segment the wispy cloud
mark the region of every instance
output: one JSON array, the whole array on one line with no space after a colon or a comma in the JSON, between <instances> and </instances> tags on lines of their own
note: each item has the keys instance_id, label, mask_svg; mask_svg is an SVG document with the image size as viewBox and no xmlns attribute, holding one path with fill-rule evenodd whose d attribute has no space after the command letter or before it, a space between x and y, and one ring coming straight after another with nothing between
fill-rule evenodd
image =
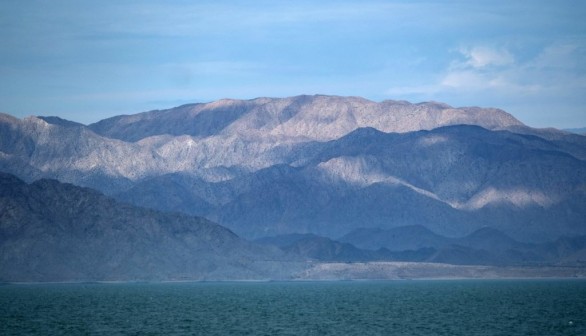
<instances>
[{"instance_id":1,"label":"wispy cloud","mask_svg":"<svg viewBox=\"0 0 586 336\"><path fill-rule=\"evenodd\" d=\"M545 47L532 57L522 62L510 51L504 47L473 46L459 48L457 57L450 62L438 76L436 81L430 84L390 88L387 93L418 94L433 94L452 91L486 93L494 92L503 95L540 95L552 90L559 91L586 88L586 78L583 73L582 56L585 51L575 44L553 44Z\"/></svg>"},{"instance_id":2,"label":"wispy cloud","mask_svg":"<svg viewBox=\"0 0 586 336\"><path fill-rule=\"evenodd\" d=\"M503 48L493 48L482 46L476 46L469 48L464 48L460 49L460 53L466 58L464 65L474 68L483 68L491 66L504 66L513 64L515 60L512 54L507 50Z\"/></svg>"}]
</instances>

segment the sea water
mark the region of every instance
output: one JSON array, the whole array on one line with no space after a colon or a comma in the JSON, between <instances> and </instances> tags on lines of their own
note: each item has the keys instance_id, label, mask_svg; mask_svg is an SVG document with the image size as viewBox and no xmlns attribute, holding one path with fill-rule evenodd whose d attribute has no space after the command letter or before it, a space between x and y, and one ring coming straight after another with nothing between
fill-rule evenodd
<instances>
[{"instance_id":1,"label":"sea water","mask_svg":"<svg viewBox=\"0 0 586 336\"><path fill-rule=\"evenodd\" d=\"M0 335L363 335L586 335L586 281L572 280L457 280L447 281L420 281L278 282L157 283L0 285Z\"/></svg>"}]
</instances>

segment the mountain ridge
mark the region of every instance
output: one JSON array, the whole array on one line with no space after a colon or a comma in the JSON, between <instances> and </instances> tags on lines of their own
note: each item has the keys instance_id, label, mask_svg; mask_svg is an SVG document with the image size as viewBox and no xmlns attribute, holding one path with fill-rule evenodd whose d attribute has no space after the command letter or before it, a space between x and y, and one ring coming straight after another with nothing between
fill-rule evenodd
<instances>
[{"instance_id":1,"label":"mountain ridge","mask_svg":"<svg viewBox=\"0 0 586 336\"><path fill-rule=\"evenodd\" d=\"M87 126L98 134L109 137L132 142L152 136L165 134L174 135L209 136L213 134L233 134L248 135L261 131L269 135L293 138L299 137L322 141L337 138L356 128L371 126L386 132L404 132L453 124L476 124L489 128L501 128L523 124L507 113L498 109L484 109L476 107L453 108L448 105L435 102L414 104L389 100L378 103L359 97L348 97L317 95L312 96L304 95L286 98L257 98L249 100L238 100L226 99L208 103L189 104L166 110L157 110L126 116L119 116L106 119ZM134 132L127 132L131 127Z\"/></svg>"}]
</instances>

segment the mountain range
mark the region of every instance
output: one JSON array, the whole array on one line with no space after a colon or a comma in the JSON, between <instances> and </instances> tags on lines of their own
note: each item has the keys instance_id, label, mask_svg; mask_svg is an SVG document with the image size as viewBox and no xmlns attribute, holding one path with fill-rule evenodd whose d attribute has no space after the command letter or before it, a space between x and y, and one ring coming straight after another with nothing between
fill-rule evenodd
<instances>
[{"instance_id":1,"label":"mountain range","mask_svg":"<svg viewBox=\"0 0 586 336\"><path fill-rule=\"evenodd\" d=\"M315 235L332 241L351 242L340 238L359 232L386 232L405 227L423 228L449 240L461 238L485 228L495 230L521 244L545 244L586 234L586 137L553 129L533 129L500 109L472 107L456 108L436 102L414 104L402 101L373 102L362 98L317 95L282 98L260 98L249 100L221 100L110 118L87 126L55 117L31 117L20 119L0 113L0 171L12 174L29 183L42 179L51 179L97 190L114 199L138 207L202 217L220 224L240 237L250 239L289 234ZM417 239L426 237L415 230L399 242L408 250L418 250ZM377 243L378 248L389 248L388 244ZM372 247L380 236L372 235ZM358 249L366 246L354 241Z\"/></svg>"},{"instance_id":2,"label":"mountain range","mask_svg":"<svg viewBox=\"0 0 586 336\"><path fill-rule=\"evenodd\" d=\"M382 232L378 230L359 230L341 238L357 245L372 243L364 248L312 234L295 234L263 238L253 242L246 241L227 229L202 218L141 208L121 203L96 191L53 180L42 179L29 184L10 174L0 173L0 282L51 282L227 280L366 279L461 277L582 276L586 257L586 236L559 239L553 243L539 244L520 243L493 229L481 229L464 238L452 239L440 236L422 227L403 227ZM393 244L393 251L385 247L373 250L380 243ZM411 250L410 240L423 248ZM413 240L413 232L417 232L423 239ZM341 261L344 271L339 271Z\"/></svg>"}]
</instances>

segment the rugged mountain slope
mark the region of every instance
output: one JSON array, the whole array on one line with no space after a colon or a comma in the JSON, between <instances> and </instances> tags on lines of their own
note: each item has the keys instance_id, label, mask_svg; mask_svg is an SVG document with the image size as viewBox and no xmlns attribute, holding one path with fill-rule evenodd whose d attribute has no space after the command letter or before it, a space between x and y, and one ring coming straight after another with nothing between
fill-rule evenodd
<instances>
[{"instance_id":1,"label":"rugged mountain slope","mask_svg":"<svg viewBox=\"0 0 586 336\"><path fill-rule=\"evenodd\" d=\"M372 129L359 129L338 140L312 145L305 155L305 163L297 162L295 167L288 165L276 165L228 181L209 183L176 175L145 180L118 197L140 204L158 205L144 198L155 193L163 202L158 206L165 208L164 201L184 194L183 199L195 199L199 201L175 209L190 213L202 213L248 237L256 237L297 232L310 232L335 238L360 227L387 228L409 225L421 225L447 236L462 236L484 226L494 227L518 239L541 241L564 235L584 234L586 229L583 219L586 212L585 199L586 163L566 153L551 142L538 137L511 133L506 131L495 132L473 126L451 126L434 130L401 134L385 133Z\"/></svg>"},{"instance_id":2,"label":"rugged mountain slope","mask_svg":"<svg viewBox=\"0 0 586 336\"><path fill-rule=\"evenodd\" d=\"M247 150L247 155L254 154L256 160L268 158L246 146L251 143L266 149L276 147L287 149L301 142L335 140L359 128L371 127L384 132L404 133L452 125L475 125L492 130L509 130L516 133L534 135L553 141L577 157L586 159L586 138L553 129L534 129L526 126L504 111L493 108L468 107L454 108L444 103L428 102L413 104L408 102L390 100L377 103L358 97L347 97L316 95L312 96L305 95L285 98L260 98L249 100L238 100L226 99L204 104L191 104L165 110L158 110L126 116L119 116L103 120L89 126L93 131L106 137L134 142L154 136L169 135L176 136L189 135L196 143L209 144L203 148L218 147L218 143L226 142L232 144L227 149ZM255 169L267 165L257 164ZM278 155L273 151L268 151L273 155ZM217 157L222 153L212 153ZM244 141L235 141L234 137Z\"/></svg>"},{"instance_id":3,"label":"rugged mountain slope","mask_svg":"<svg viewBox=\"0 0 586 336\"><path fill-rule=\"evenodd\" d=\"M134 115L109 118L89 126L94 132L108 137L129 141L135 141L157 135L189 135L197 137L237 134L244 136L276 137L280 139L297 138L315 140L334 140L358 128L373 127L385 132L405 132L458 124L472 124L491 129L500 129L512 126L522 126L520 122L506 112L497 109L465 108L453 108L448 105L434 102L415 104L402 101L387 101L377 103L358 97L318 96L300 96L280 99L264 98L243 101L226 99L206 104L191 104L172 109L147 112Z\"/></svg>"},{"instance_id":4,"label":"rugged mountain slope","mask_svg":"<svg viewBox=\"0 0 586 336\"><path fill-rule=\"evenodd\" d=\"M281 99L261 98L247 101L225 100L108 119L88 127L51 117L19 119L0 115L0 170L16 174L27 181L48 177L95 188L133 204L205 216L249 238L297 232L318 234L335 238L361 227L387 229L408 225L421 225L447 236L461 236L485 226L496 228L516 239L527 241L550 240L563 235L585 234L586 200L585 174L586 137L553 130L536 130L526 127L504 112L496 109L464 108L456 109L440 103L413 104L391 101L376 103L354 97L301 96Z\"/></svg>"},{"instance_id":5,"label":"rugged mountain slope","mask_svg":"<svg viewBox=\"0 0 586 336\"><path fill-rule=\"evenodd\" d=\"M278 250L255 245L241 239L229 230L203 219L179 214L158 212L121 204L92 190L50 180L39 180L29 185L9 174L0 174L0 281L73 281L118 280L223 279L249 279L280 278L295 270L295 263L291 262Z\"/></svg>"}]
</instances>

